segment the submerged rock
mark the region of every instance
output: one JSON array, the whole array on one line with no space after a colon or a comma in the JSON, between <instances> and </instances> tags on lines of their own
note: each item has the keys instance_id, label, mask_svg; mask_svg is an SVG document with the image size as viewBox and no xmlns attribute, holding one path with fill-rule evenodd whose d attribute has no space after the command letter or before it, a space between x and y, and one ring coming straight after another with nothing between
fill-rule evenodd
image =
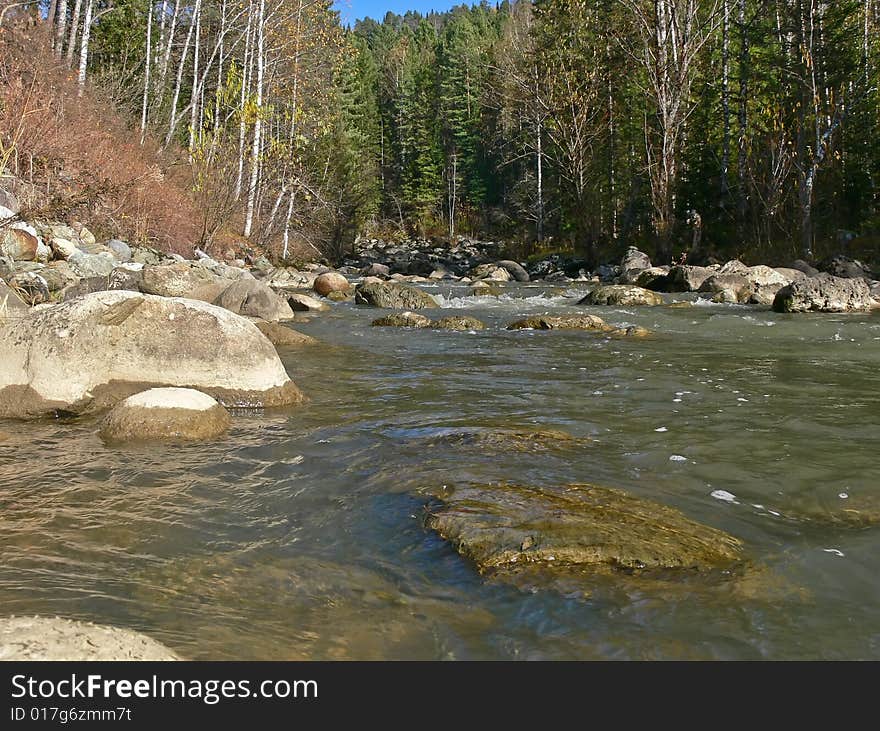
<instances>
[{"instance_id":1,"label":"submerged rock","mask_svg":"<svg viewBox=\"0 0 880 731\"><path fill-rule=\"evenodd\" d=\"M631 285L604 285L596 288L579 301L578 305L609 305L614 306L661 305L664 300L659 294L643 288Z\"/></svg>"},{"instance_id":2,"label":"submerged rock","mask_svg":"<svg viewBox=\"0 0 880 731\"><path fill-rule=\"evenodd\" d=\"M533 316L516 321L508 325L506 329L511 330L525 329L542 330L564 329L585 330L605 332L615 329L599 317L592 315L562 315L558 316Z\"/></svg>"},{"instance_id":3,"label":"submerged rock","mask_svg":"<svg viewBox=\"0 0 880 731\"><path fill-rule=\"evenodd\" d=\"M197 301L150 296L126 291L110 291L91 294L29 314L0 328L0 417L22 418L62 412L81 413L103 409L134 393L155 386L191 387L209 394L226 406L267 407L299 403L305 398L289 378L274 347L250 321L221 308Z\"/></svg>"},{"instance_id":4,"label":"submerged rock","mask_svg":"<svg viewBox=\"0 0 880 731\"><path fill-rule=\"evenodd\" d=\"M834 312L867 311L876 305L871 296L870 290L864 279L835 277L828 274L820 274L814 277L795 282L780 289L777 293L773 303L773 309L778 312L794 313L807 312Z\"/></svg>"},{"instance_id":5,"label":"submerged rock","mask_svg":"<svg viewBox=\"0 0 880 731\"><path fill-rule=\"evenodd\" d=\"M106 442L149 441L203 441L213 439L227 431L231 423L229 413L213 398L197 390L181 388L153 388L128 397L113 408L105 418L101 426L100 435Z\"/></svg>"},{"instance_id":6,"label":"submerged rock","mask_svg":"<svg viewBox=\"0 0 880 731\"><path fill-rule=\"evenodd\" d=\"M431 326L431 320L425 316L414 312L404 311L406 312L394 313L377 319L372 322L372 326L402 327L425 328Z\"/></svg>"},{"instance_id":7,"label":"submerged rock","mask_svg":"<svg viewBox=\"0 0 880 731\"><path fill-rule=\"evenodd\" d=\"M10 617L0 619L0 661L172 661L181 659L178 655L153 639L132 630L54 617Z\"/></svg>"},{"instance_id":8,"label":"submerged rock","mask_svg":"<svg viewBox=\"0 0 880 731\"><path fill-rule=\"evenodd\" d=\"M319 341L312 337L304 334L278 323L261 320L256 320L254 323L261 332L277 347L292 347L304 345L317 345Z\"/></svg>"},{"instance_id":9,"label":"submerged rock","mask_svg":"<svg viewBox=\"0 0 880 731\"><path fill-rule=\"evenodd\" d=\"M434 329L461 331L481 330L486 327L481 321L473 317L461 315L455 315L441 318L430 323L430 327Z\"/></svg>"},{"instance_id":10,"label":"submerged rock","mask_svg":"<svg viewBox=\"0 0 880 731\"><path fill-rule=\"evenodd\" d=\"M695 573L729 570L742 561L742 543L733 536L691 520L676 509L634 496L620 490L585 484L575 484L553 489L501 484L458 487L449 495L441 496L442 506L429 510L426 525L451 543L462 556L474 562L481 573L501 574L526 568L543 572L575 570L588 580L590 575L619 571L627 572L676 571Z\"/></svg>"},{"instance_id":11,"label":"submerged rock","mask_svg":"<svg viewBox=\"0 0 880 731\"><path fill-rule=\"evenodd\" d=\"M355 303L387 309L413 310L435 308L439 307L436 301L430 294L414 287L396 282L375 281L362 283L356 290Z\"/></svg>"},{"instance_id":12,"label":"submerged rock","mask_svg":"<svg viewBox=\"0 0 880 731\"><path fill-rule=\"evenodd\" d=\"M579 438L558 430L521 428L517 429L497 429L481 427L446 430L442 433L416 440L420 448L434 449L443 447L464 448L473 448L481 452L513 452L529 454L577 449L590 443L589 438Z\"/></svg>"}]
</instances>

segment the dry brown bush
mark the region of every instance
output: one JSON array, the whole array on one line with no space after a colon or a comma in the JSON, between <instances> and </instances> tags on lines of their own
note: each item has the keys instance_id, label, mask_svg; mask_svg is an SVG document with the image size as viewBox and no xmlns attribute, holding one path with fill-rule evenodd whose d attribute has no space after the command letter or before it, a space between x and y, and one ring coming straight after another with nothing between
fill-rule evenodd
<instances>
[{"instance_id":1,"label":"dry brown bush","mask_svg":"<svg viewBox=\"0 0 880 731\"><path fill-rule=\"evenodd\" d=\"M139 133L130 127L115 108L89 87L80 95L74 74L52 56L46 33L40 27L25 29L5 26L0 31L0 163L25 182L24 191L16 191L26 209L22 217L64 220L81 220L103 237L117 236L136 244L149 244L164 250L190 255L202 235L202 215L188 193L189 165L162 155L157 144L149 139L141 147Z\"/></svg>"}]
</instances>

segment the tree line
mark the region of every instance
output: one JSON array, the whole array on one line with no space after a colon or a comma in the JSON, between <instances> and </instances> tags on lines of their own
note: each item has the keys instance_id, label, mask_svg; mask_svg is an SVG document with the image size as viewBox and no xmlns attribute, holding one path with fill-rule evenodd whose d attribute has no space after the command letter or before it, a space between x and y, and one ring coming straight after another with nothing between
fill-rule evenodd
<instances>
[{"instance_id":1,"label":"tree line","mask_svg":"<svg viewBox=\"0 0 880 731\"><path fill-rule=\"evenodd\" d=\"M330 0L53 0L44 6L57 60L69 66L81 85L90 79L127 110L141 138L152 134L167 148L182 149L192 170L192 190L204 213L202 236L207 241L228 227L285 257L295 244L339 256L358 235L490 236L520 241L530 250L573 248L593 263L634 243L666 259L681 256L813 257L845 244L876 248L880 237L880 0L527 0L457 7L443 13L388 15L343 28Z\"/></svg>"}]
</instances>

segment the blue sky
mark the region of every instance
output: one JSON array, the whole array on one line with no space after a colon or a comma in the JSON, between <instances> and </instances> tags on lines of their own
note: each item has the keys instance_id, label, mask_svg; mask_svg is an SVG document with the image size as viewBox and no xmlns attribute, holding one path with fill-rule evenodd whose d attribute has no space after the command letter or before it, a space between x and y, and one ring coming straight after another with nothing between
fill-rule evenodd
<instances>
[{"instance_id":1,"label":"blue sky","mask_svg":"<svg viewBox=\"0 0 880 731\"><path fill-rule=\"evenodd\" d=\"M370 17L380 21L388 11L402 14L409 9L424 13L431 10L443 11L457 5L465 3L470 4L470 0L336 0L335 5L336 9L340 11L343 24L352 24L355 20L365 17Z\"/></svg>"}]
</instances>

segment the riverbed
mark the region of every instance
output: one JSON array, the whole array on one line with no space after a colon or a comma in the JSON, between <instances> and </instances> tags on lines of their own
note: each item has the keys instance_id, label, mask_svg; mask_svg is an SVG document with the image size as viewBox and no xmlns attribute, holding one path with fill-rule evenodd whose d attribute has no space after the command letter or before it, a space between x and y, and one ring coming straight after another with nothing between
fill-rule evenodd
<instances>
[{"instance_id":1,"label":"riverbed","mask_svg":"<svg viewBox=\"0 0 880 731\"><path fill-rule=\"evenodd\" d=\"M500 297L471 297L465 286L440 284L426 288L441 300L443 314L472 314L488 326L480 332L453 332L370 327L382 311L344 303L295 326L323 344L280 352L289 373L311 401L289 411L236 413L230 434L207 445L106 447L97 436L97 417L0 424L0 615L49 614L139 629L191 659L880 659L880 315L780 315L758 307L710 304L692 295L664 295L690 305L624 308L576 306L589 285L506 285ZM660 591L631 579L585 587L584 593L527 590L485 577L424 525L425 509L444 486L495 481L548 487L585 482L616 488L677 508L689 517L741 539L756 580ZM639 325L655 333L651 338L612 338L580 331L506 331L504 325L523 316L587 311L614 325ZM493 439L465 438L508 430L561 431L576 438L546 448L506 449Z\"/></svg>"}]
</instances>

